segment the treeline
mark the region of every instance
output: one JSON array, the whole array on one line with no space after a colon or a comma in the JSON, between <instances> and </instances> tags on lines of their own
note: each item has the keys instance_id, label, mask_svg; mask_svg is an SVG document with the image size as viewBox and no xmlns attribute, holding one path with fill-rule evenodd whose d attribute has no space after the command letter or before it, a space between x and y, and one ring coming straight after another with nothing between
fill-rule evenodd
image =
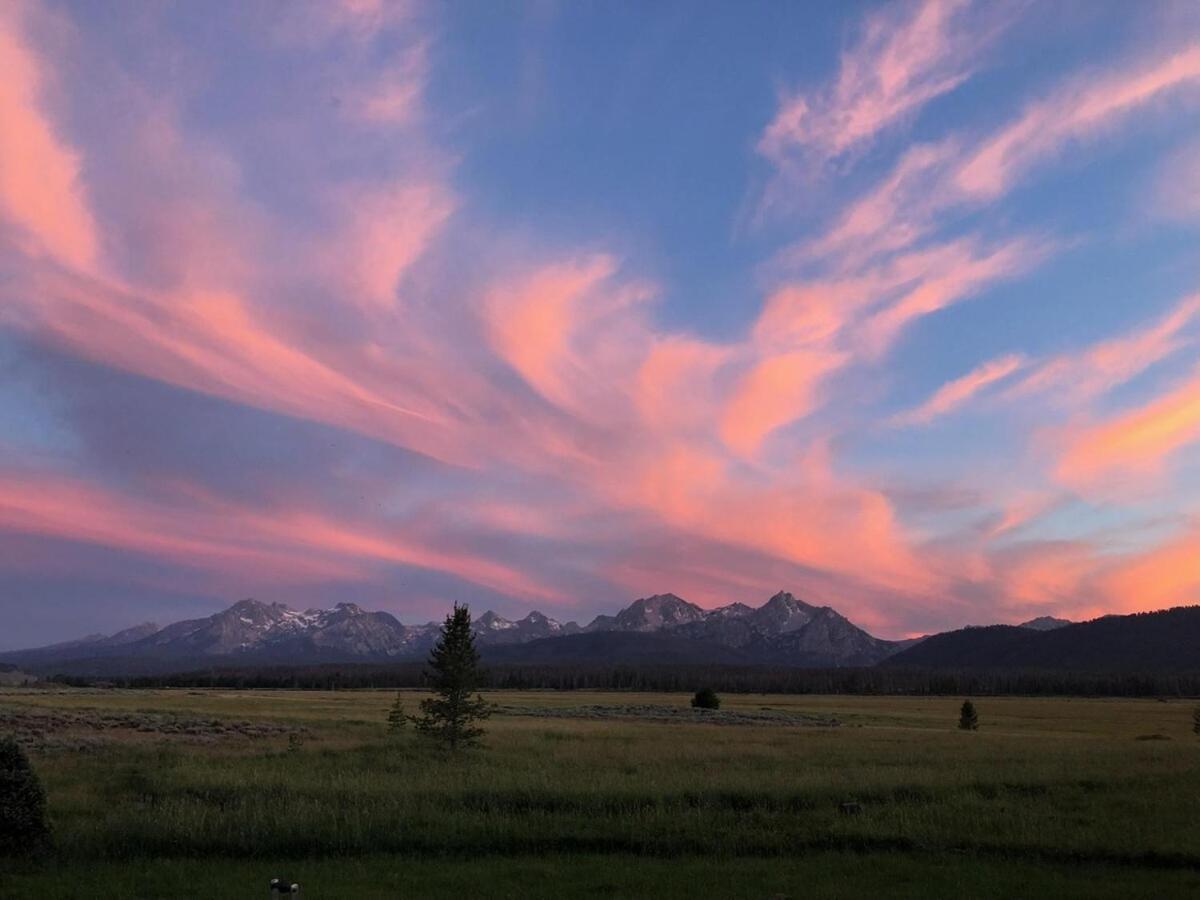
<instances>
[{"instance_id":1,"label":"treeline","mask_svg":"<svg viewBox=\"0 0 1200 900\"><path fill-rule=\"evenodd\" d=\"M813 669L690 665L652 666L578 666L493 665L482 670L482 686L495 689L607 690L630 691L694 691L703 685L727 693L910 695L990 695L1112 697L1200 697L1200 673L1077 673L1025 670L957 670L885 667ZM395 664L327 664L318 666L225 668L172 674L97 679L63 674L50 679L58 683L83 686L107 685L132 688L305 689L314 690L427 687L423 664L417 663Z\"/></svg>"}]
</instances>

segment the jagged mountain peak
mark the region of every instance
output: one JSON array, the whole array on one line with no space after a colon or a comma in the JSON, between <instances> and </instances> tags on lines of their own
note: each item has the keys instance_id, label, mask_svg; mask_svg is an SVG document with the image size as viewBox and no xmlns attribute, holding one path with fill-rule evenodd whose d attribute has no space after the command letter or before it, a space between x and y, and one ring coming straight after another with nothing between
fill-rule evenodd
<instances>
[{"instance_id":1,"label":"jagged mountain peak","mask_svg":"<svg viewBox=\"0 0 1200 900\"><path fill-rule=\"evenodd\" d=\"M616 627L623 630L654 630L660 628L675 626L702 620L706 614L702 608L683 599L672 593L666 593L638 599L616 615Z\"/></svg>"},{"instance_id":2,"label":"jagged mountain peak","mask_svg":"<svg viewBox=\"0 0 1200 900\"><path fill-rule=\"evenodd\" d=\"M267 603L250 598L236 602L236 603L215 615L226 617L238 617L244 619L249 619L255 622L263 622L277 620L282 617L285 613L292 612L285 604L277 602Z\"/></svg>"},{"instance_id":3,"label":"jagged mountain peak","mask_svg":"<svg viewBox=\"0 0 1200 900\"><path fill-rule=\"evenodd\" d=\"M797 599L792 593L781 590L769 598L764 604L764 606L777 607L782 607L790 609L801 609L812 610L817 608L811 605Z\"/></svg>"},{"instance_id":4,"label":"jagged mountain peak","mask_svg":"<svg viewBox=\"0 0 1200 900\"><path fill-rule=\"evenodd\" d=\"M580 630L578 625L572 622L565 625L539 611L531 611L522 618L515 621L504 618L489 610L475 620L474 626L477 639L482 645L522 643L541 638L575 633Z\"/></svg>"},{"instance_id":5,"label":"jagged mountain peak","mask_svg":"<svg viewBox=\"0 0 1200 900\"><path fill-rule=\"evenodd\" d=\"M818 612L818 608L798 600L790 592L780 591L771 597L760 607L752 613L751 619L757 626L773 633L783 633L801 628L810 623Z\"/></svg>"},{"instance_id":6,"label":"jagged mountain peak","mask_svg":"<svg viewBox=\"0 0 1200 900\"><path fill-rule=\"evenodd\" d=\"M506 629L514 627L515 623L510 620L499 615L492 610L488 610L475 619L476 628L480 628L493 630L500 629Z\"/></svg>"}]
</instances>

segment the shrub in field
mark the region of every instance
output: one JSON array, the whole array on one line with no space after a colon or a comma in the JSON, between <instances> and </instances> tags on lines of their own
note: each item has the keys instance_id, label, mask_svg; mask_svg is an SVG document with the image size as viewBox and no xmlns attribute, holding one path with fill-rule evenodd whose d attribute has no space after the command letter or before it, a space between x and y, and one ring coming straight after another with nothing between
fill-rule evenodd
<instances>
[{"instance_id":1,"label":"shrub in field","mask_svg":"<svg viewBox=\"0 0 1200 900\"><path fill-rule=\"evenodd\" d=\"M387 729L390 734L396 734L403 730L409 718L405 712L403 704L402 696L398 693L389 711L387 718Z\"/></svg>"},{"instance_id":2,"label":"shrub in field","mask_svg":"<svg viewBox=\"0 0 1200 900\"><path fill-rule=\"evenodd\" d=\"M414 721L418 731L443 742L453 751L460 745L469 746L477 742L483 731L476 723L490 715L490 707L476 691L479 683L478 661L480 653L475 649L469 607L456 604L444 622L440 636L431 653L428 664L431 671L426 673L437 696L421 701L422 716Z\"/></svg>"},{"instance_id":3,"label":"shrub in field","mask_svg":"<svg viewBox=\"0 0 1200 900\"><path fill-rule=\"evenodd\" d=\"M0 855L25 854L40 848L48 838L49 832L46 817L46 804L45 793L22 747L11 737L0 738Z\"/></svg>"},{"instance_id":4,"label":"shrub in field","mask_svg":"<svg viewBox=\"0 0 1200 900\"><path fill-rule=\"evenodd\" d=\"M696 692L691 701L692 708L719 710L720 704L720 699L714 690L710 687L704 687Z\"/></svg>"},{"instance_id":5,"label":"shrub in field","mask_svg":"<svg viewBox=\"0 0 1200 900\"><path fill-rule=\"evenodd\" d=\"M978 729L978 715L973 703L969 700L965 700L961 707L958 727L963 730L973 731Z\"/></svg>"},{"instance_id":6,"label":"shrub in field","mask_svg":"<svg viewBox=\"0 0 1200 900\"><path fill-rule=\"evenodd\" d=\"M1193 723L1193 732L1200 735L1200 706L1197 706L1193 711L1192 719Z\"/></svg>"}]
</instances>

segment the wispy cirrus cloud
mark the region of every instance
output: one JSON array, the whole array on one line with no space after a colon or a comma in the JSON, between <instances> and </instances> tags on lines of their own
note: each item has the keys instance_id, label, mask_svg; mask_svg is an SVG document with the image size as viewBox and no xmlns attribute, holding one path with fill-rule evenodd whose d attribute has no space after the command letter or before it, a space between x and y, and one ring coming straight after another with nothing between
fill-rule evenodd
<instances>
[{"instance_id":1,"label":"wispy cirrus cloud","mask_svg":"<svg viewBox=\"0 0 1200 900\"><path fill-rule=\"evenodd\" d=\"M1139 109L1184 90L1195 96L1200 89L1200 43L1192 43L1166 55L1155 53L1133 61L1117 71L1106 70L1073 79L1053 92L1048 98L1032 104L1019 116L980 144L958 168L954 176L955 186L969 197L977 199L994 197L1008 189L1020 174L1061 150L1072 141L1079 141L1112 127L1117 121Z\"/></svg>"},{"instance_id":2,"label":"wispy cirrus cloud","mask_svg":"<svg viewBox=\"0 0 1200 900\"><path fill-rule=\"evenodd\" d=\"M1200 342L1200 295L1184 297L1158 319L1130 333L1102 340L1077 351L1058 354L1030 366L1029 371L1006 392L1013 399L1040 393L1047 395L1052 402L1078 406L1120 385L1181 350Z\"/></svg>"},{"instance_id":3,"label":"wispy cirrus cloud","mask_svg":"<svg viewBox=\"0 0 1200 900\"><path fill-rule=\"evenodd\" d=\"M825 88L786 95L756 144L759 152L785 171L796 173L811 165L818 169L869 146L879 135L912 117L923 105L963 84L980 65L982 50L994 39L1000 23L986 20L985 11L964 0L923 0L911 3L892 3L868 15L854 44L841 54L837 78Z\"/></svg>"},{"instance_id":4,"label":"wispy cirrus cloud","mask_svg":"<svg viewBox=\"0 0 1200 900\"><path fill-rule=\"evenodd\" d=\"M893 418L893 424L900 425L926 424L934 419L958 409L982 391L1010 376L1025 364L1025 358L1019 354L1009 354L983 363L967 373L942 385L925 401L918 406Z\"/></svg>"}]
</instances>

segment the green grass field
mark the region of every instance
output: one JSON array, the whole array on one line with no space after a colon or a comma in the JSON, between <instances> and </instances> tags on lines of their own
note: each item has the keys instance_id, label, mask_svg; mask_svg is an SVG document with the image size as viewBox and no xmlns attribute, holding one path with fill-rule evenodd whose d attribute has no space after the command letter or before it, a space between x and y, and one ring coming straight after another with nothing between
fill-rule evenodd
<instances>
[{"instance_id":1,"label":"green grass field","mask_svg":"<svg viewBox=\"0 0 1200 900\"><path fill-rule=\"evenodd\" d=\"M301 882L307 897L1013 897L1163 897L1200 895L1200 738L1191 733L1192 701L985 698L978 700L980 732L956 730L959 698L725 695L721 724L694 721L682 694L495 692L488 695L502 710L489 721L485 747L449 757L410 732L390 739L383 725L394 692L51 691L10 689L0 693L0 722L22 734L47 789L55 834L55 853L44 861L0 861L0 897L261 897L276 873ZM858 815L839 810L846 800L862 804ZM412 712L422 695L405 692Z\"/></svg>"}]
</instances>

